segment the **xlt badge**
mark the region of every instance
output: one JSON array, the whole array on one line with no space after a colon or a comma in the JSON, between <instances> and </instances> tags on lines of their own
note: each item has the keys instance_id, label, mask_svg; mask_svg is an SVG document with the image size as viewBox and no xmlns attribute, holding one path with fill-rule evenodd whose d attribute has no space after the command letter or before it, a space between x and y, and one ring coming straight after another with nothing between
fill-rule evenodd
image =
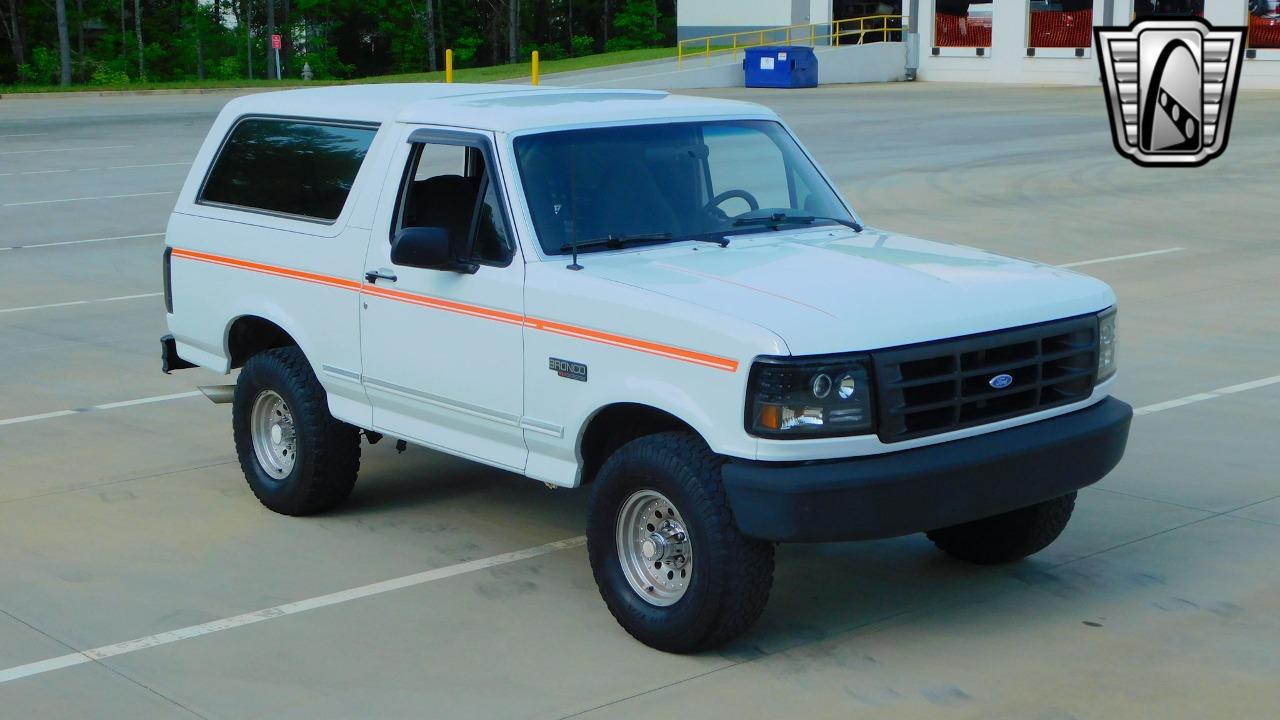
<instances>
[{"instance_id":1,"label":"xlt badge","mask_svg":"<svg viewBox=\"0 0 1280 720\"><path fill-rule=\"evenodd\" d=\"M584 364L551 357L549 360L549 369L555 372L561 377L579 381L586 382L588 378L588 366Z\"/></svg>"}]
</instances>

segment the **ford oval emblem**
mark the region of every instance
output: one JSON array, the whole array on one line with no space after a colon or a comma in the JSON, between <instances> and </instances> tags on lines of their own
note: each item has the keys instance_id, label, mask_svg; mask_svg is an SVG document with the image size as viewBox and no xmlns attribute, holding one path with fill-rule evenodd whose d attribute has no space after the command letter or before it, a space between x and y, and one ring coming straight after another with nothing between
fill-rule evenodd
<instances>
[{"instance_id":1,"label":"ford oval emblem","mask_svg":"<svg viewBox=\"0 0 1280 720\"><path fill-rule=\"evenodd\" d=\"M988 380L988 384L995 389L1004 389L1013 383L1013 378L1010 374L1002 373L992 377Z\"/></svg>"}]
</instances>

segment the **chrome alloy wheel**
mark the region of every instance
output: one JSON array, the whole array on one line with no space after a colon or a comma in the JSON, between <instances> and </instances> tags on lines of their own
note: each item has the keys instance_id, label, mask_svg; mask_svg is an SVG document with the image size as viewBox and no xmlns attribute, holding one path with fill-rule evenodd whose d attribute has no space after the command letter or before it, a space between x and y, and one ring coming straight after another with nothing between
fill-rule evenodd
<instances>
[{"instance_id":1,"label":"chrome alloy wheel","mask_svg":"<svg viewBox=\"0 0 1280 720\"><path fill-rule=\"evenodd\" d=\"M657 491L646 489L631 494L622 504L616 523L616 540L618 557L624 575L635 592L647 602L656 606L670 606L683 597L692 578L692 550L685 524L672 502Z\"/></svg>"},{"instance_id":2,"label":"chrome alloy wheel","mask_svg":"<svg viewBox=\"0 0 1280 720\"><path fill-rule=\"evenodd\" d=\"M263 471L276 480L282 480L289 476L296 462L296 430L292 413L282 397L273 390L263 390L255 400L250 415L250 435L257 460Z\"/></svg>"}]
</instances>

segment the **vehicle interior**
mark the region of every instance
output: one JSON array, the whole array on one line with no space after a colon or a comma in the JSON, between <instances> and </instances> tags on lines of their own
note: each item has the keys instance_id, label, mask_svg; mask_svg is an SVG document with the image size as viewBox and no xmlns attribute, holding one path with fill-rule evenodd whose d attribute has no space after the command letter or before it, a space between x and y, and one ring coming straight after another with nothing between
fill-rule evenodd
<instances>
[{"instance_id":1,"label":"vehicle interior","mask_svg":"<svg viewBox=\"0 0 1280 720\"><path fill-rule=\"evenodd\" d=\"M399 229L407 227L438 227L448 230L454 257L482 262L504 263L511 258L512 249L496 192L487 175L484 154L477 148L458 145L423 143L416 146L411 156L400 206L399 220L392 229L392 238Z\"/></svg>"}]
</instances>

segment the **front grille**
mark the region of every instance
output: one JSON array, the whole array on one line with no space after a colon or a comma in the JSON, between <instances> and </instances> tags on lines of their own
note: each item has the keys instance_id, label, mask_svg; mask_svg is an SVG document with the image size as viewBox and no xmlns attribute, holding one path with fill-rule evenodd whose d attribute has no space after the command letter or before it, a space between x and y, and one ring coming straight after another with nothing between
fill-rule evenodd
<instances>
[{"instance_id":1,"label":"front grille","mask_svg":"<svg viewBox=\"0 0 1280 720\"><path fill-rule=\"evenodd\" d=\"M878 435L883 442L896 442L955 430L1023 415L1087 399L1093 391L1097 365L1097 317L1090 315L1060 321L885 350L871 353L877 381L879 422ZM991 385L992 378L1007 373L1013 380L1007 387L997 389Z\"/></svg>"}]
</instances>

